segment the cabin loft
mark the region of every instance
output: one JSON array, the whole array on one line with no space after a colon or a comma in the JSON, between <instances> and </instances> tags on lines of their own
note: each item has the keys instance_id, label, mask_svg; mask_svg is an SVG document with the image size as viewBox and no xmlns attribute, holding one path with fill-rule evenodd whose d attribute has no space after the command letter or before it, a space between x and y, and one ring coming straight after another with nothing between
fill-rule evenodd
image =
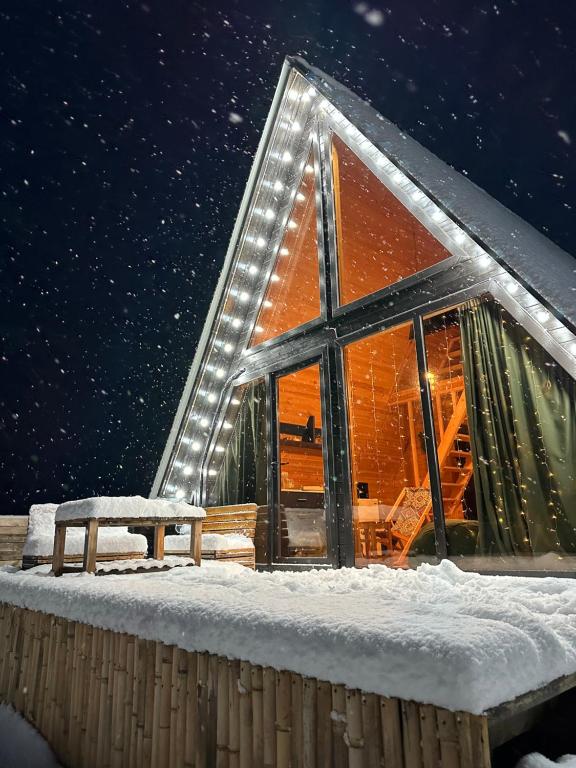
<instances>
[{"instance_id":1,"label":"cabin loft","mask_svg":"<svg viewBox=\"0 0 576 768\"><path fill-rule=\"evenodd\" d=\"M256 505L256 562L260 569L359 566L377 562L401 569L449 558L463 568L489 572L574 574L576 570L576 348L573 259L380 116L332 79L297 58L286 63L243 200L223 270L151 494L207 506Z\"/></svg>"}]
</instances>

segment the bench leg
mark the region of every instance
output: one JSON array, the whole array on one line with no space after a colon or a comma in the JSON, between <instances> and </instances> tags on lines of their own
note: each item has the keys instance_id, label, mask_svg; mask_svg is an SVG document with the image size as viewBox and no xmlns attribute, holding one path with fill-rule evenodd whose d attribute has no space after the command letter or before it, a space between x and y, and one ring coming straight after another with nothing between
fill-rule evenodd
<instances>
[{"instance_id":1,"label":"bench leg","mask_svg":"<svg viewBox=\"0 0 576 768\"><path fill-rule=\"evenodd\" d=\"M191 523L190 553L190 557L194 559L196 567L201 565L201 544L202 522L201 520L196 520Z\"/></svg>"},{"instance_id":2,"label":"bench leg","mask_svg":"<svg viewBox=\"0 0 576 768\"><path fill-rule=\"evenodd\" d=\"M98 519L89 519L86 525L83 566L84 571L91 573L95 573L96 569L97 539L98 540Z\"/></svg>"},{"instance_id":3,"label":"bench leg","mask_svg":"<svg viewBox=\"0 0 576 768\"><path fill-rule=\"evenodd\" d=\"M61 576L63 572L65 551L66 534L67 530L66 525L60 524L57 523L55 527L54 541L52 565L52 570L55 576Z\"/></svg>"},{"instance_id":4,"label":"bench leg","mask_svg":"<svg viewBox=\"0 0 576 768\"><path fill-rule=\"evenodd\" d=\"M156 525L154 532L154 542L153 555L154 559L159 560L163 560L165 547L164 548L165 532L165 525Z\"/></svg>"}]
</instances>

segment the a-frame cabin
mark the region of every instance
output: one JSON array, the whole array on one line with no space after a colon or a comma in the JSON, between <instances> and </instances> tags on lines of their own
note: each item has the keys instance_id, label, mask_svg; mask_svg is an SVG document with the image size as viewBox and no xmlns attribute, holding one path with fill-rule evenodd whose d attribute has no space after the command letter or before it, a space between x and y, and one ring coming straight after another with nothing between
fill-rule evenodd
<instances>
[{"instance_id":1,"label":"a-frame cabin","mask_svg":"<svg viewBox=\"0 0 576 768\"><path fill-rule=\"evenodd\" d=\"M450 556L464 568L503 572L576 572L576 348L574 299L576 286L575 260L390 123L344 87L297 57L285 63L242 203L222 272L151 494L209 504L257 503L256 560L261 567L346 566L380 562L403 567Z\"/></svg>"}]
</instances>

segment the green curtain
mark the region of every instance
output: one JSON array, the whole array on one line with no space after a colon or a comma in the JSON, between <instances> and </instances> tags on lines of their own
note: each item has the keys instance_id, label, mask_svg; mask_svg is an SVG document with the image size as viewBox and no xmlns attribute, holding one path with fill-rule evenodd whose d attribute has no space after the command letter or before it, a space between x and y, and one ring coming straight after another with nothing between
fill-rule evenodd
<instances>
[{"instance_id":1,"label":"green curtain","mask_svg":"<svg viewBox=\"0 0 576 768\"><path fill-rule=\"evenodd\" d=\"M247 503L266 504L267 494L266 416L266 398L265 383L260 380L246 386L244 391L232 434L227 446L222 464L210 494L211 503L218 505Z\"/></svg>"},{"instance_id":2,"label":"green curtain","mask_svg":"<svg viewBox=\"0 0 576 768\"><path fill-rule=\"evenodd\" d=\"M478 553L489 555L507 554L576 553L576 383L516 321L495 300L470 301L460 309L460 316L465 382L479 528Z\"/></svg>"}]
</instances>

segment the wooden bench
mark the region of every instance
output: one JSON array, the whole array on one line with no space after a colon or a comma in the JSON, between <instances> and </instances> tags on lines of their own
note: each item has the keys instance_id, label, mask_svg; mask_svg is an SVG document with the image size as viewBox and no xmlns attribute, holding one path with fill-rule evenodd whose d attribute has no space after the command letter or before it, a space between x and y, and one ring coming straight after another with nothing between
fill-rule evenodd
<instances>
[{"instance_id":1,"label":"wooden bench","mask_svg":"<svg viewBox=\"0 0 576 768\"><path fill-rule=\"evenodd\" d=\"M254 543L256 528L257 505L252 503L211 507L205 508L206 516L203 520L202 533L212 533L226 535L240 535L248 538ZM218 560L238 563L255 570L255 551L254 547L224 549L223 550L202 546L202 558L206 560ZM182 554L182 552L174 549L167 549L165 554L170 555Z\"/></svg>"},{"instance_id":2,"label":"wooden bench","mask_svg":"<svg viewBox=\"0 0 576 768\"><path fill-rule=\"evenodd\" d=\"M164 538L166 525L181 523L191 525L190 555L195 565L200 566L201 560L201 544L202 518L192 517L158 517L148 518L127 516L125 517L90 517L56 521L55 527L52 569L55 576L60 576L66 572L76 572L80 569L64 565L66 533L68 527L85 527L84 549L82 570L91 573L95 573L96 565L98 530L100 525L107 527L128 526L133 528L144 527L154 527L154 560L164 560Z\"/></svg>"}]
</instances>

